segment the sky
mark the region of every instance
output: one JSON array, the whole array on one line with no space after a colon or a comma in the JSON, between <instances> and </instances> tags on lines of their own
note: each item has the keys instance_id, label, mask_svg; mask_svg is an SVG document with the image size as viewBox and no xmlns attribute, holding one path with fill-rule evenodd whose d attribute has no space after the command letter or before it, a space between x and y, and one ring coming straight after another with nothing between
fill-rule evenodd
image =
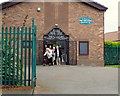
<instances>
[{"instance_id":1,"label":"sky","mask_svg":"<svg viewBox=\"0 0 120 96\"><path fill-rule=\"evenodd\" d=\"M120 0L91 0L97 2L107 7L108 7L108 9L105 13L104 21L105 25L104 27L105 31L105 33L109 32L113 32L118 30L118 8L118 3ZM8 0L0 0L0 3L6 1L10 1ZM120 23L120 21L120 18L119 20ZM119 4L120 6L120 3Z\"/></svg>"},{"instance_id":2,"label":"sky","mask_svg":"<svg viewBox=\"0 0 120 96\"><path fill-rule=\"evenodd\" d=\"M104 16L105 20L105 33L110 32L117 31L118 29L118 3L120 0L93 0L97 2L98 2L103 5L107 7L108 7L108 9L105 13L105 18Z\"/></svg>"}]
</instances>

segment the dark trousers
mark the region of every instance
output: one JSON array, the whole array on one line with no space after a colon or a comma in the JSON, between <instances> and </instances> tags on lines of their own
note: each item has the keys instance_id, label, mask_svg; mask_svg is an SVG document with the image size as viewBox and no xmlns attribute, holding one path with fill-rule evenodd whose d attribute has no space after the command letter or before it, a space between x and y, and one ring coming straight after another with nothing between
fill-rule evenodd
<instances>
[{"instance_id":1,"label":"dark trousers","mask_svg":"<svg viewBox=\"0 0 120 96\"><path fill-rule=\"evenodd\" d=\"M49 58L48 59L49 64L47 65L53 65L52 62L52 58L53 57Z\"/></svg>"},{"instance_id":2,"label":"dark trousers","mask_svg":"<svg viewBox=\"0 0 120 96\"><path fill-rule=\"evenodd\" d=\"M48 65L49 61L48 63L48 57L46 56L44 56L43 63L43 65Z\"/></svg>"}]
</instances>

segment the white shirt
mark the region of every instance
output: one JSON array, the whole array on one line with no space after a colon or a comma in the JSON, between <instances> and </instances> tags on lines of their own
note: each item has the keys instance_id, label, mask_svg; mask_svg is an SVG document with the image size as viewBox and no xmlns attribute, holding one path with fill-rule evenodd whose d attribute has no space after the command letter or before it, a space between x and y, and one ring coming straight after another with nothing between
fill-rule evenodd
<instances>
[{"instance_id":1,"label":"white shirt","mask_svg":"<svg viewBox=\"0 0 120 96\"><path fill-rule=\"evenodd\" d=\"M49 49L49 56L52 57L52 53L53 53L52 49Z\"/></svg>"},{"instance_id":2,"label":"white shirt","mask_svg":"<svg viewBox=\"0 0 120 96\"><path fill-rule=\"evenodd\" d=\"M57 57L59 57L59 50L57 50Z\"/></svg>"},{"instance_id":3,"label":"white shirt","mask_svg":"<svg viewBox=\"0 0 120 96\"><path fill-rule=\"evenodd\" d=\"M52 56L52 49L47 49L50 50L45 52L44 57L46 54L48 58L51 58Z\"/></svg>"}]
</instances>

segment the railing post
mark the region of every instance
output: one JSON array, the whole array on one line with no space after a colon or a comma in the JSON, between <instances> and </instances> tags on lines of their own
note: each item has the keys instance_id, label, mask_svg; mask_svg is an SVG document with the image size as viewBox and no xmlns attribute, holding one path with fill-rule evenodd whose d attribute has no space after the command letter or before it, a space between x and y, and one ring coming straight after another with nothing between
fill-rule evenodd
<instances>
[{"instance_id":1,"label":"railing post","mask_svg":"<svg viewBox=\"0 0 120 96\"><path fill-rule=\"evenodd\" d=\"M35 61L34 68L34 73L35 71L34 76L35 80L34 81L34 85L35 83L34 88L36 85L36 38L37 26L35 26L35 35L34 33L35 37L34 39L35 41L35 52L34 50L35 54L35 59L34 63Z\"/></svg>"},{"instance_id":2,"label":"railing post","mask_svg":"<svg viewBox=\"0 0 120 96\"><path fill-rule=\"evenodd\" d=\"M35 86L36 72L36 28L34 24L34 19L32 19L32 88L36 87Z\"/></svg>"},{"instance_id":3,"label":"railing post","mask_svg":"<svg viewBox=\"0 0 120 96\"><path fill-rule=\"evenodd\" d=\"M3 76L3 63L4 65L3 61L3 57L4 45L4 27L2 27L2 61L1 70L1 86L3 84L3 80L5 79L2 78Z\"/></svg>"}]
</instances>

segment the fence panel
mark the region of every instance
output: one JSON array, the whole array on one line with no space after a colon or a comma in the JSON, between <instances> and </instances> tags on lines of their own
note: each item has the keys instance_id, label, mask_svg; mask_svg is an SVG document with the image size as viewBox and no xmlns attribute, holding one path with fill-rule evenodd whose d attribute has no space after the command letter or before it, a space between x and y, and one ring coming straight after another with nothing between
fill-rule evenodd
<instances>
[{"instance_id":1,"label":"fence panel","mask_svg":"<svg viewBox=\"0 0 120 96\"><path fill-rule=\"evenodd\" d=\"M119 60L120 62L120 54L119 56L120 52L120 47L118 46L109 45L105 45L104 48L104 59L105 65L113 65L120 64Z\"/></svg>"},{"instance_id":2,"label":"fence panel","mask_svg":"<svg viewBox=\"0 0 120 96\"><path fill-rule=\"evenodd\" d=\"M34 19L32 20L33 26L31 27L2 27L2 34L1 32L2 38L2 68L1 66L2 74L2 85L5 86L30 86L34 87L35 86L36 70L36 46L36 26L34 24Z\"/></svg>"}]
</instances>

